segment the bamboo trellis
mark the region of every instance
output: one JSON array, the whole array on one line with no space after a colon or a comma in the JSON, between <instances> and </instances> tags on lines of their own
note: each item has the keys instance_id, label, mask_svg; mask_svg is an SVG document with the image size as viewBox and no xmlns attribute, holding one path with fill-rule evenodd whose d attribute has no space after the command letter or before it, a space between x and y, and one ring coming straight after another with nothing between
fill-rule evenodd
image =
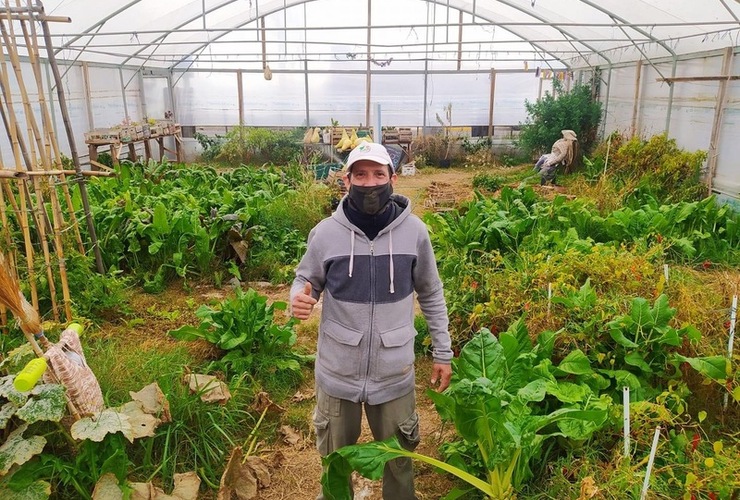
<instances>
[{"instance_id":1,"label":"bamboo trellis","mask_svg":"<svg viewBox=\"0 0 740 500\"><path fill-rule=\"evenodd\" d=\"M11 272L17 274L24 262L32 306L40 313L35 256L39 253L43 255L43 272L46 276L51 307L49 312L55 321L72 321L71 299L64 254L72 248L84 255L86 250L73 206L70 187L79 189L91 242L99 273L104 271L91 217L85 179L92 175L115 175L111 172L81 171L62 87L48 28L48 21L70 21L64 18L46 16L40 2L15 0L14 6L9 0L5 0L0 6L0 115L12 152L12 158L7 161L0 155L0 247L5 246L5 252ZM37 30L41 25L47 55L46 62L52 71L59 99L58 106L63 118L75 169L65 169L55 133L49 104L46 100ZM23 70L19 48L23 50L32 71L28 84ZM7 310L0 304L0 326L5 327L8 321ZM22 234L22 242L14 243L13 228ZM67 209L67 219L62 210L63 204ZM61 289L62 304L57 300ZM19 46L18 40L26 44Z\"/></svg>"}]
</instances>

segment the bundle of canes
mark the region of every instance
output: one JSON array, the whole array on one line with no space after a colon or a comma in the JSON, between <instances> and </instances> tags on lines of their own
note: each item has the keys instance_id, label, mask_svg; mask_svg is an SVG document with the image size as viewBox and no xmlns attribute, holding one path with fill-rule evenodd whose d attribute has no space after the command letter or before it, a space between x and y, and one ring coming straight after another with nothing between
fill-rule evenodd
<instances>
[{"instance_id":1,"label":"bundle of canes","mask_svg":"<svg viewBox=\"0 0 740 500\"><path fill-rule=\"evenodd\" d=\"M10 272L4 255L0 251L0 303L4 304L13 314L16 318L22 331L38 357L44 357L44 352L39 345L39 341L46 348L50 345L48 340L44 335L39 314L27 300L21 291L18 281ZM67 395L66 399L69 410L75 419L79 419L80 413Z\"/></svg>"}]
</instances>

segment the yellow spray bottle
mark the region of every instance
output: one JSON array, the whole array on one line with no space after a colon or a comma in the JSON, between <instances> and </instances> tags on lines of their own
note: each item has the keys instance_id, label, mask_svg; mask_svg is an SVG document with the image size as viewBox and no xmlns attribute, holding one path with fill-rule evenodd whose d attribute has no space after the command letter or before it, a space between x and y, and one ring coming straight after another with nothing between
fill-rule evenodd
<instances>
[{"instance_id":1,"label":"yellow spray bottle","mask_svg":"<svg viewBox=\"0 0 740 500\"><path fill-rule=\"evenodd\" d=\"M25 392L31 390L39 380L47 368L47 363L45 358L35 358L28 362L26 365L16 376L13 383L16 390L20 392Z\"/></svg>"}]
</instances>

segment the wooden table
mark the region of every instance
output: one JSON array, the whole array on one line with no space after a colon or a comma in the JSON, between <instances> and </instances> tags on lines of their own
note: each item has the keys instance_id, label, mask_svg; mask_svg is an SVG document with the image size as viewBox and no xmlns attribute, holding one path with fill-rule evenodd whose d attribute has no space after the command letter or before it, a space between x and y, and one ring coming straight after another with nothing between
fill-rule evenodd
<instances>
[{"instance_id":1,"label":"wooden table","mask_svg":"<svg viewBox=\"0 0 740 500\"><path fill-rule=\"evenodd\" d=\"M123 142L118 140L99 140L91 139L86 141L89 152L89 159L91 166L95 169L110 169L98 161L98 148L103 147L109 148L112 161L114 167L119 165L119 156L124 147L127 146L129 160L133 161L137 161L136 148L136 143L143 143L144 147L145 157L147 161L152 158L150 141L155 140L159 146L159 161L163 160L166 151L176 155L176 161L182 163L184 159L182 148L182 137L180 132L160 135ZM173 137L175 141L175 149L174 151L164 146L164 139L167 137Z\"/></svg>"}]
</instances>

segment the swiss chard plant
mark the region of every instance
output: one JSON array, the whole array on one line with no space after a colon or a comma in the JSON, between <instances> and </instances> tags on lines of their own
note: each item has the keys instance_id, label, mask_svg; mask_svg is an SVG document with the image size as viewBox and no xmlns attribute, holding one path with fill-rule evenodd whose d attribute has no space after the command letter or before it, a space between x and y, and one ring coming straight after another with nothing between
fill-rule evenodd
<instances>
[{"instance_id":1,"label":"swiss chard plant","mask_svg":"<svg viewBox=\"0 0 740 500\"><path fill-rule=\"evenodd\" d=\"M651 306L646 299L640 297L633 299L629 313L617 317L607 324L613 344L605 346L613 360L613 368L598 370L604 375L617 381L617 389L627 385L637 399L649 399L661 393L665 381L680 378L681 374L677 367L681 362L686 362L705 377L723 383L728 375L728 360L723 356L709 356L697 358L685 357L678 352L686 340L690 342L698 342L702 334L691 325L677 329L670 324L677 310L669 306L667 295L661 294Z\"/></svg>"},{"instance_id":2,"label":"swiss chard plant","mask_svg":"<svg viewBox=\"0 0 740 500\"><path fill-rule=\"evenodd\" d=\"M603 386L603 378L594 373L586 356L581 351L575 350L554 367L551 358L555 335L552 331L541 334L536 345L531 344L524 322L520 320L497 338L483 328L462 350L453 367L453 378L450 386L444 393L428 392L443 419L452 421L460 437L477 448L478 457L474 461L452 460L444 462L403 449L395 438L385 441L344 447L324 458L325 472L322 483L327 498L349 498L349 476L354 469L370 479L381 478L384 462L399 457L410 457L439 467L468 483L470 490L476 489L491 499L512 499L515 492L531 475L530 462L540 451L545 440L555 436L570 440L584 441L606 423L610 398L597 396L593 389ZM456 490L446 498L457 498L463 494L463 490ZM472 463L483 464L483 470L476 470Z\"/></svg>"},{"instance_id":3,"label":"swiss chard plant","mask_svg":"<svg viewBox=\"0 0 740 500\"><path fill-rule=\"evenodd\" d=\"M246 373L263 373L272 369L300 372L300 361L302 357L291 349L297 339L294 327L296 320L292 318L284 325L273 323L275 310L285 310L288 304L278 301L268 305L266 296L261 295L252 288L244 292L237 287L234 297L226 299L214 308L204 305L196 311L196 316L202 321L198 327L187 325L169 332L176 339L190 341L198 339L204 339L225 352L224 356L211 364L211 368L222 371L229 377Z\"/></svg>"}]
</instances>

